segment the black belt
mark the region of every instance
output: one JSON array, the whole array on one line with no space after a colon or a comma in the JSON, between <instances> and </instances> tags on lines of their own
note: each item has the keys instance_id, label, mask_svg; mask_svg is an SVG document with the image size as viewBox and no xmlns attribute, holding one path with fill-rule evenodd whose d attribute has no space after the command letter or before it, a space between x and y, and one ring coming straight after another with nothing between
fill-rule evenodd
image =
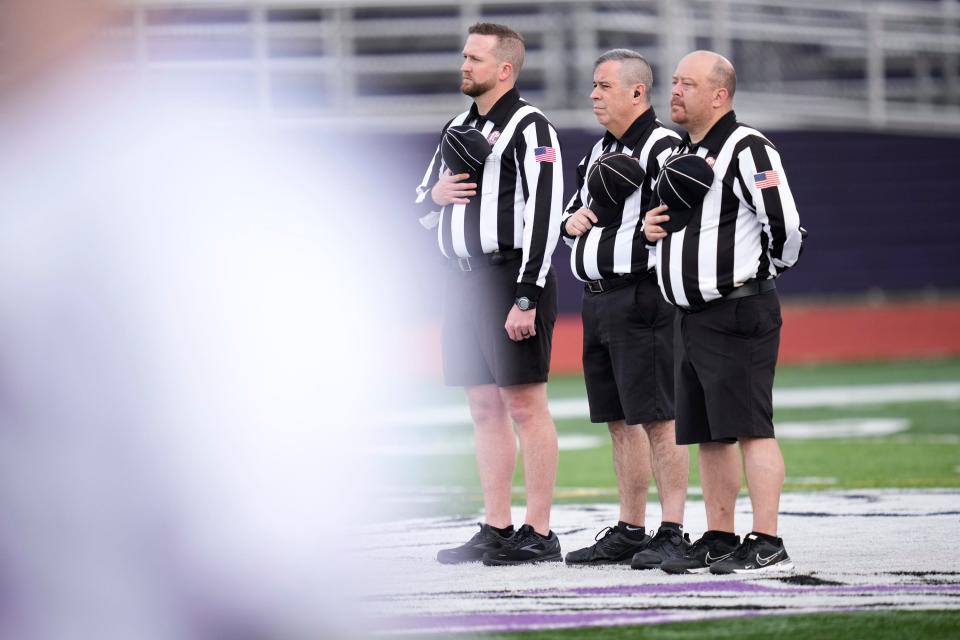
<instances>
[{"instance_id":1,"label":"black belt","mask_svg":"<svg viewBox=\"0 0 960 640\"><path fill-rule=\"evenodd\" d=\"M497 251L479 256L467 258L458 258L450 260L449 262L453 269L463 272L469 272L502 265L508 262L521 259L523 255L522 249L510 249L512 250Z\"/></svg>"},{"instance_id":2,"label":"black belt","mask_svg":"<svg viewBox=\"0 0 960 640\"><path fill-rule=\"evenodd\" d=\"M688 313L694 313L699 312L726 301L768 293L776 289L775 279L758 280L753 279L748 281L742 285L734 289L723 297L697 306L686 307L678 307L682 311Z\"/></svg>"},{"instance_id":3,"label":"black belt","mask_svg":"<svg viewBox=\"0 0 960 640\"><path fill-rule=\"evenodd\" d=\"M652 271L647 271L642 273L631 273L608 277L604 279L585 282L584 289L591 293L601 293L618 289L639 282L647 277Z\"/></svg>"}]
</instances>

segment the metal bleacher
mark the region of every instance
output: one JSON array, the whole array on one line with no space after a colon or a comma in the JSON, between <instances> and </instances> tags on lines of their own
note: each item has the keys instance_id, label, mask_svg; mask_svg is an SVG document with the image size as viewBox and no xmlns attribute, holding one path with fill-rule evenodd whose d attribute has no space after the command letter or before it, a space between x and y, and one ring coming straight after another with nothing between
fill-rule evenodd
<instances>
[{"instance_id":1,"label":"metal bleacher","mask_svg":"<svg viewBox=\"0 0 960 640\"><path fill-rule=\"evenodd\" d=\"M280 126L316 127L374 125L401 131L434 130L438 121L466 103L457 92L461 49L467 26L479 20L508 23L526 36L528 51L520 85L522 93L544 109L560 127L593 127L595 120L587 107L594 58L605 49L623 45L643 52L653 64L657 81L654 104L665 110L670 72L681 55L696 48L714 49L730 57L739 71L738 114L757 126L784 128L848 128L887 131L927 131L960 136L960 0L873 1L797 0L656 0L606 1L577 0L345 1L303 0L130 0L104 43L116 65L133 65L146 81L159 86L189 87L208 94L227 111L260 116Z\"/></svg>"}]
</instances>

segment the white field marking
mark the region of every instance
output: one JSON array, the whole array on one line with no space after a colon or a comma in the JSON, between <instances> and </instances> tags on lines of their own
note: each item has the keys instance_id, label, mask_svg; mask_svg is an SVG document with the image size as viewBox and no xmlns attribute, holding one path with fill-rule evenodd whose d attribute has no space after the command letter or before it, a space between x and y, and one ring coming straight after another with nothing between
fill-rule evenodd
<instances>
[{"instance_id":1,"label":"white field marking","mask_svg":"<svg viewBox=\"0 0 960 640\"><path fill-rule=\"evenodd\" d=\"M415 442L410 442L408 437L405 442L385 443L369 449L370 455L385 456L436 456L473 455L475 451L473 437L451 439L445 438L441 440L433 439L429 441ZM558 447L562 451L600 448L609 442L609 437L585 434L563 434L558 436ZM402 435L409 436L408 432Z\"/></svg>"},{"instance_id":2,"label":"white field marking","mask_svg":"<svg viewBox=\"0 0 960 640\"><path fill-rule=\"evenodd\" d=\"M358 540L364 554L378 570L370 610L389 619L387 634L408 634L501 631L650 624L729 617L863 610L960 609L960 562L944 543L960 536L960 490L859 490L787 493L782 496L779 530L798 575L806 576L807 584L786 583L773 576L669 575L658 570L636 571L624 566L570 568L561 563L491 568L476 564L449 566L435 562L437 549L458 545L474 534L482 517L478 511L459 517L418 518L377 524ZM550 521L565 553L592 544L597 532L617 521L618 505L608 504L556 505ZM702 504L689 504L684 528L697 539L707 524ZM750 499L741 495L736 508L737 531L742 535L750 530ZM647 506L646 525L656 526L662 516L656 500ZM523 522L523 507L513 508L514 523ZM824 547L825 532L829 532L829 548ZM819 580L840 584L815 584Z\"/></svg>"},{"instance_id":3,"label":"white field marking","mask_svg":"<svg viewBox=\"0 0 960 640\"><path fill-rule=\"evenodd\" d=\"M851 418L846 419L800 422L784 422L776 424L776 432L779 439L859 438L888 435L904 431L909 428L909 420L895 418ZM371 455L397 457L444 456L472 456L474 452L474 440L468 435L438 438L432 434L428 439L417 440L415 433L405 430L396 434L398 441L391 441L389 435L375 447L368 449ZM558 438L559 450L564 451L592 449L609 446L609 437L605 435L579 434L561 434Z\"/></svg>"},{"instance_id":4,"label":"white field marking","mask_svg":"<svg viewBox=\"0 0 960 640\"><path fill-rule=\"evenodd\" d=\"M910 420L898 418L850 418L841 419L814 421L778 422L774 425L777 439L809 439L870 437L890 435L908 430L910 426Z\"/></svg>"},{"instance_id":5,"label":"white field marking","mask_svg":"<svg viewBox=\"0 0 960 640\"><path fill-rule=\"evenodd\" d=\"M880 405L903 402L932 401L960 401L960 382L943 382L939 383L928 383L840 386L816 388L775 389L773 396L774 407L778 409L824 407L842 407L862 405ZM471 424L468 406L459 404L434 407L428 407L410 411L397 412L380 418L383 424L424 426L458 424ZM554 419L583 418L589 416L586 397L556 399L550 400L550 409Z\"/></svg>"}]
</instances>

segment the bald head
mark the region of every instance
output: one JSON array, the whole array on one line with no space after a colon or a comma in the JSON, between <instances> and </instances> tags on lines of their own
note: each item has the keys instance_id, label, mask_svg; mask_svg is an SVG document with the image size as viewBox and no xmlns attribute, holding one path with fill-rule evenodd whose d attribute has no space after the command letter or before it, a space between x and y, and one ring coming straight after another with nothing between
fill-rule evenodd
<instances>
[{"instance_id":1,"label":"bald head","mask_svg":"<svg viewBox=\"0 0 960 640\"><path fill-rule=\"evenodd\" d=\"M674 74L671 95L671 118L690 132L692 138L704 135L715 122L732 109L732 101L736 86L736 74L733 65L724 57L714 52L701 50L690 53L680 61Z\"/></svg>"}]
</instances>

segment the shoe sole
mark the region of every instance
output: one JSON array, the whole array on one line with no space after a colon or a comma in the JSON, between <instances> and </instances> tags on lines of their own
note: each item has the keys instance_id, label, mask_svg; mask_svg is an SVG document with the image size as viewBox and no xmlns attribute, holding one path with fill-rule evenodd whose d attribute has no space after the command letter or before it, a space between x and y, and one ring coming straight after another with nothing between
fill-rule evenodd
<instances>
[{"instance_id":1,"label":"shoe sole","mask_svg":"<svg viewBox=\"0 0 960 640\"><path fill-rule=\"evenodd\" d=\"M788 573L793 572L795 568L791 560L764 567L753 569L736 569L730 572L723 573L710 571L715 575L728 575L735 574L739 575L748 574Z\"/></svg>"},{"instance_id":2,"label":"shoe sole","mask_svg":"<svg viewBox=\"0 0 960 640\"><path fill-rule=\"evenodd\" d=\"M675 575L694 574L701 574L708 573L710 569L710 566L687 568L665 568L662 564L659 568L666 573Z\"/></svg>"},{"instance_id":3,"label":"shoe sole","mask_svg":"<svg viewBox=\"0 0 960 640\"><path fill-rule=\"evenodd\" d=\"M471 559L453 560L442 560L437 557L437 563L445 565L454 565L465 564L478 563L482 561L482 558Z\"/></svg>"},{"instance_id":4,"label":"shoe sole","mask_svg":"<svg viewBox=\"0 0 960 640\"><path fill-rule=\"evenodd\" d=\"M602 560L580 561L573 561L565 560L565 565L572 567L606 566L619 565L630 565L633 558L627 558L622 560Z\"/></svg>"},{"instance_id":5,"label":"shoe sole","mask_svg":"<svg viewBox=\"0 0 960 640\"><path fill-rule=\"evenodd\" d=\"M514 560L504 559L484 558L482 561L485 566L506 566L517 565L534 564L546 562L559 562L563 560L560 552L552 555L546 556L540 558L525 560Z\"/></svg>"}]
</instances>

